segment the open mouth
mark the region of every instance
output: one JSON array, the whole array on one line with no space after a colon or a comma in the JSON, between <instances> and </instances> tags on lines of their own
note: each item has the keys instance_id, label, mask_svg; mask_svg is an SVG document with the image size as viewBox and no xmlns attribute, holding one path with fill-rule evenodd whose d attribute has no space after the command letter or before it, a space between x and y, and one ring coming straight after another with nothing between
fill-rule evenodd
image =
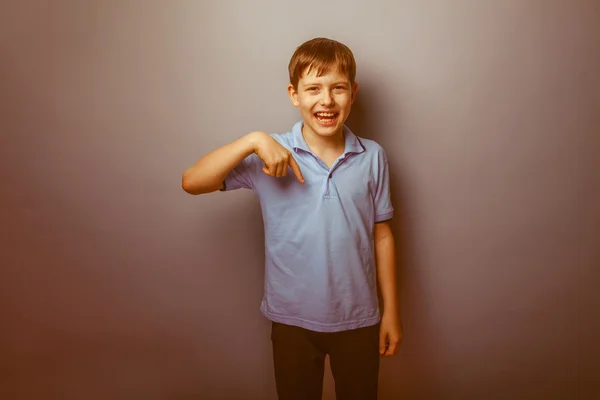
<instances>
[{"instance_id":1,"label":"open mouth","mask_svg":"<svg viewBox=\"0 0 600 400\"><path fill-rule=\"evenodd\" d=\"M329 125L334 125L339 117L339 113L335 112L316 112L318 113L314 113L314 115L317 120L320 124L328 126Z\"/></svg>"}]
</instances>

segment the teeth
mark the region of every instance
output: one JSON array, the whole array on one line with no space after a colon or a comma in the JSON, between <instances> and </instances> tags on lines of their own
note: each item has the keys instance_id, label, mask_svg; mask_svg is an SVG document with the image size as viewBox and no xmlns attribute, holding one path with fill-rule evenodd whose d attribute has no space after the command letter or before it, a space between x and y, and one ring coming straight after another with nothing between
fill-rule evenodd
<instances>
[{"instance_id":1,"label":"teeth","mask_svg":"<svg viewBox=\"0 0 600 400\"><path fill-rule=\"evenodd\" d=\"M332 117L336 115L335 113L318 113L316 114L320 117Z\"/></svg>"}]
</instances>

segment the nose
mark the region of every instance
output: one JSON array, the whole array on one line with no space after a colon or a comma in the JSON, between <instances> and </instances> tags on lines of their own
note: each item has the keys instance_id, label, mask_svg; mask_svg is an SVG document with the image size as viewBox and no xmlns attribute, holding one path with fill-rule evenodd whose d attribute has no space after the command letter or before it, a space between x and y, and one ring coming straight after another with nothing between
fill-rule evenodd
<instances>
[{"instance_id":1,"label":"nose","mask_svg":"<svg viewBox=\"0 0 600 400\"><path fill-rule=\"evenodd\" d=\"M321 98L321 105L324 106L332 106L334 103L334 99L330 92L326 90L324 90Z\"/></svg>"}]
</instances>

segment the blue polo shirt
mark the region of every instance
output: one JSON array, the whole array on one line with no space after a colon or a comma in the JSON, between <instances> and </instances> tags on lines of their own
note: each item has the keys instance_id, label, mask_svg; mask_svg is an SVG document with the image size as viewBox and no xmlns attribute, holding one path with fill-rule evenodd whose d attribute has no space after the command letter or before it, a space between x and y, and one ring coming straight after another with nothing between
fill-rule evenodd
<instances>
[{"instance_id":1,"label":"blue polo shirt","mask_svg":"<svg viewBox=\"0 0 600 400\"><path fill-rule=\"evenodd\" d=\"M380 316L378 304L376 270L373 236L374 224L392 218L394 212L390 199L388 162L384 150L374 141L357 137L344 125L345 151L330 168L310 150L302 135L303 121L295 124L291 132L270 135L290 151L299 165L305 180L304 184L300 183L291 171L284 177L277 178L266 175L262 170L264 164L255 153L250 155L232 170L225 179L225 191L245 188L253 190L260 200L264 224L266 260L264 295L261 305L261 311L265 317L273 321L321 332L333 332L369 326L379 322Z\"/></svg>"}]
</instances>

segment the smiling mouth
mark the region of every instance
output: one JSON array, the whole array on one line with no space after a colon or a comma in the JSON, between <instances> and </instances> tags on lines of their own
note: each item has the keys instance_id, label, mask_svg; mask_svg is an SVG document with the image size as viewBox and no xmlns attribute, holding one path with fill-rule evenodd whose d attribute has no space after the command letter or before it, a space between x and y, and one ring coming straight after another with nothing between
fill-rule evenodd
<instances>
[{"instance_id":1,"label":"smiling mouth","mask_svg":"<svg viewBox=\"0 0 600 400\"><path fill-rule=\"evenodd\" d=\"M315 118L321 123L325 124L329 124L334 123L337 119L339 115L339 113L335 112L316 112L318 113L314 113Z\"/></svg>"}]
</instances>

